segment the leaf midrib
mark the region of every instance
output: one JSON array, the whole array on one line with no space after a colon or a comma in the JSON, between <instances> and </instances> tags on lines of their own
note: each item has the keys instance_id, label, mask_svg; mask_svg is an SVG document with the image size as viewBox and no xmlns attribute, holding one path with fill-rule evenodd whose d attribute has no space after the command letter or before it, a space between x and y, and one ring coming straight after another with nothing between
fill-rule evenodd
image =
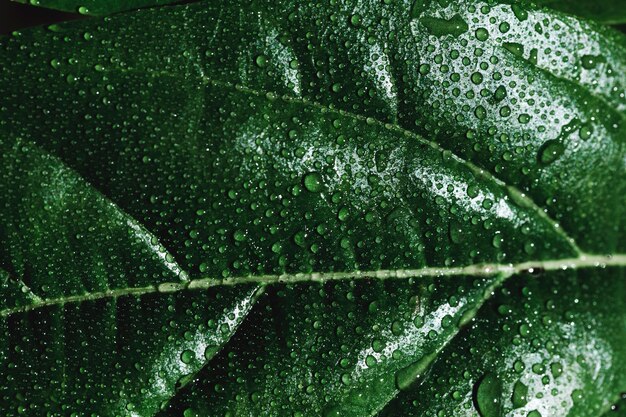
<instances>
[{"instance_id":1,"label":"leaf midrib","mask_svg":"<svg viewBox=\"0 0 626 417\"><path fill-rule=\"evenodd\" d=\"M461 267L428 267L413 269L392 269L365 271L296 273L253 275L240 277L222 278L207 277L194 279L187 282L169 282L150 286L122 288L98 292L52 298L25 306L7 308L0 311L0 318L45 307L74 303L79 303L108 298L116 298L126 296L139 296L155 293L172 293L203 290L215 287L254 284L263 286L270 285L287 285L306 282L323 283L333 281L364 279L374 279L381 280L438 277L467 276L483 277L504 274L509 276L524 272L551 271L570 269L595 268L602 268L612 266L626 266L626 254L602 255L584 254L579 257L548 260L539 260L527 261L515 264L473 264Z\"/></svg>"}]
</instances>

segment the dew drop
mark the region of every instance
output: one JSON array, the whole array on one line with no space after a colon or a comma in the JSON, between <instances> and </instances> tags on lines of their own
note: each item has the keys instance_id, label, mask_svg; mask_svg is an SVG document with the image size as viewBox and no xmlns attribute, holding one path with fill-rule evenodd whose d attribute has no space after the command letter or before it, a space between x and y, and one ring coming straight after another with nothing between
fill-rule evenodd
<instances>
[{"instance_id":1,"label":"dew drop","mask_svg":"<svg viewBox=\"0 0 626 417\"><path fill-rule=\"evenodd\" d=\"M316 172L312 172L305 175L303 181L305 187L308 191L313 192L317 192L321 191L322 187L322 178L320 174Z\"/></svg>"},{"instance_id":2,"label":"dew drop","mask_svg":"<svg viewBox=\"0 0 626 417\"><path fill-rule=\"evenodd\" d=\"M236 230L233 234L233 237L235 241L240 242L244 241L246 238L244 231L240 230Z\"/></svg>"},{"instance_id":3,"label":"dew drop","mask_svg":"<svg viewBox=\"0 0 626 417\"><path fill-rule=\"evenodd\" d=\"M582 140L586 140L590 138L592 136L593 132L593 126L590 124L584 124L580 126L579 135Z\"/></svg>"},{"instance_id":4,"label":"dew drop","mask_svg":"<svg viewBox=\"0 0 626 417\"><path fill-rule=\"evenodd\" d=\"M341 207L338 212L337 216L340 222L341 221L345 221L347 218L349 214L349 211L347 207Z\"/></svg>"},{"instance_id":5,"label":"dew drop","mask_svg":"<svg viewBox=\"0 0 626 417\"><path fill-rule=\"evenodd\" d=\"M524 52L524 48L522 44L518 43L506 42L502 44L504 48L513 54L519 57L523 57Z\"/></svg>"},{"instance_id":6,"label":"dew drop","mask_svg":"<svg viewBox=\"0 0 626 417\"><path fill-rule=\"evenodd\" d=\"M350 21L351 25L355 26L356 27L360 26L362 20L360 15L359 14L355 14L351 16Z\"/></svg>"},{"instance_id":7,"label":"dew drop","mask_svg":"<svg viewBox=\"0 0 626 417\"><path fill-rule=\"evenodd\" d=\"M480 41L486 41L489 37L489 33L487 29L483 28L478 28L475 33L476 38Z\"/></svg>"},{"instance_id":8,"label":"dew drop","mask_svg":"<svg viewBox=\"0 0 626 417\"><path fill-rule=\"evenodd\" d=\"M503 415L501 398L502 394L502 383L496 375L492 373L487 373L481 379L476 387L474 397L477 410L482 417L499 417Z\"/></svg>"},{"instance_id":9,"label":"dew drop","mask_svg":"<svg viewBox=\"0 0 626 417\"><path fill-rule=\"evenodd\" d=\"M523 407L527 404L528 400L528 388L525 384L518 380L514 385L512 397L513 408L519 408Z\"/></svg>"},{"instance_id":10,"label":"dew drop","mask_svg":"<svg viewBox=\"0 0 626 417\"><path fill-rule=\"evenodd\" d=\"M560 141L552 139L554 140L549 140L544 143L539 150L538 157L539 163L542 165L548 165L556 161L565 151L565 147Z\"/></svg>"},{"instance_id":11,"label":"dew drop","mask_svg":"<svg viewBox=\"0 0 626 417\"><path fill-rule=\"evenodd\" d=\"M605 62L605 58L603 56L585 55L581 58L581 64L583 68L588 70L595 69L598 65L600 63Z\"/></svg>"},{"instance_id":12,"label":"dew drop","mask_svg":"<svg viewBox=\"0 0 626 417\"><path fill-rule=\"evenodd\" d=\"M218 351L219 353L220 348L219 346L209 345L205 348L204 353L205 359L209 360L213 358Z\"/></svg>"},{"instance_id":13,"label":"dew drop","mask_svg":"<svg viewBox=\"0 0 626 417\"><path fill-rule=\"evenodd\" d=\"M182 362L186 364L190 364L193 361L194 357L194 352L190 350L185 350L182 352L180 357Z\"/></svg>"},{"instance_id":14,"label":"dew drop","mask_svg":"<svg viewBox=\"0 0 626 417\"><path fill-rule=\"evenodd\" d=\"M427 16L419 20L432 35L441 37L439 36L451 35L457 37L464 33L468 30L468 26L465 20L458 14L449 19L445 19Z\"/></svg>"},{"instance_id":15,"label":"dew drop","mask_svg":"<svg viewBox=\"0 0 626 417\"><path fill-rule=\"evenodd\" d=\"M267 56L263 55L258 55L255 60L256 65L260 68L263 68L267 66L268 61Z\"/></svg>"},{"instance_id":16,"label":"dew drop","mask_svg":"<svg viewBox=\"0 0 626 417\"><path fill-rule=\"evenodd\" d=\"M433 357L428 354L419 360L396 372L395 379L396 385L398 389L403 391L408 389L412 384L427 368L429 364Z\"/></svg>"}]
</instances>

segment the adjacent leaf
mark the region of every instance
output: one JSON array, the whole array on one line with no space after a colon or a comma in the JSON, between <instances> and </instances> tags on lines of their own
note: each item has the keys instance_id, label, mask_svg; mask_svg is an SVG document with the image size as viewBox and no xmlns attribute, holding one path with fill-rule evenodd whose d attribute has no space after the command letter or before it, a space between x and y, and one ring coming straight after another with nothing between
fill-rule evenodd
<instances>
[{"instance_id":1,"label":"adjacent leaf","mask_svg":"<svg viewBox=\"0 0 626 417\"><path fill-rule=\"evenodd\" d=\"M626 1L622 0L594 1L586 0L537 0L535 3L556 9L568 13L610 24L617 24L626 22Z\"/></svg>"},{"instance_id":2,"label":"adjacent leaf","mask_svg":"<svg viewBox=\"0 0 626 417\"><path fill-rule=\"evenodd\" d=\"M572 270L624 264L624 137L624 39L614 31L533 7L478 2L418 3L299 4L284 2L206 2L183 7L148 10L99 21L75 23L26 32L2 42L0 129L22 138L79 175L160 241L191 282L165 286L184 296L210 288L247 299L257 285L271 285L233 340L204 370L183 379L192 382L177 393L163 414L233 414L372 415L383 411L403 391L425 383L437 356L468 347L456 333L476 316L478 324L490 321L490 310L480 306L500 284L515 274L544 268L546 280L568 280L551 272L569 266ZM89 404L76 405L77 390L53 389L64 411L113 415L121 410L106 403L120 400L120 383L92 383L86 372L86 385L99 387ZM605 397L592 401L594 406L612 401L625 387L618 366L601 370ZM7 413L16 412L29 397L32 409L47 409L48 403L31 393L26 376L17 395L4 395ZM508 370L497 360L487 374L474 376L489 383L479 392L498 393ZM613 319L598 309L599 341L624 317L624 309L617 307ZM607 340L613 364L624 360L618 337ZM580 380L568 381L567 390L583 388L594 369L582 368ZM112 355L104 343L87 343L88 353ZM618 283L620 273L600 273L608 283ZM0 374L5 379L26 366L23 362ZM154 415L151 407L126 411L133 415ZM587 342L577 333L570 338L573 347ZM423 401L428 413L437 413L437 404ZM507 340L508 335L494 329L493 340ZM544 301L540 292L532 299L535 307ZM620 286L610 288L616 297L624 295ZM520 324L517 315L501 326ZM588 305L600 302L590 293ZM37 372L41 382L52 376ZM215 330L201 328L205 338ZM533 353L523 345L519 354Z\"/></svg>"},{"instance_id":3,"label":"adjacent leaf","mask_svg":"<svg viewBox=\"0 0 626 417\"><path fill-rule=\"evenodd\" d=\"M79 13L85 15L102 16L124 11L138 9L148 7L160 6L175 3L179 3L185 0L12 0L21 3L69 12Z\"/></svg>"}]
</instances>

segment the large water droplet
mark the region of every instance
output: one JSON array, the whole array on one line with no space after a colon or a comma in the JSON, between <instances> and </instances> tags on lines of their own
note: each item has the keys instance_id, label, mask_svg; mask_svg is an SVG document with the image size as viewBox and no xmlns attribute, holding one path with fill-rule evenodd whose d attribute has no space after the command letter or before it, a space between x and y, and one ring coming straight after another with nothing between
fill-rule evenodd
<instances>
[{"instance_id":1,"label":"large water droplet","mask_svg":"<svg viewBox=\"0 0 626 417\"><path fill-rule=\"evenodd\" d=\"M477 410L482 417L499 417L503 415L501 398L502 396L502 383L496 375L492 373L486 373L479 382L475 390L475 394L474 399Z\"/></svg>"},{"instance_id":2,"label":"large water droplet","mask_svg":"<svg viewBox=\"0 0 626 417\"><path fill-rule=\"evenodd\" d=\"M456 14L451 19L445 19L427 16L419 20L432 35L439 36L451 35L457 37L464 33L468 30L468 26L465 20L460 15Z\"/></svg>"},{"instance_id":3,"label":"large water droplet","mask_svg":"<svg viewBox=\"0 0 626 417\"><path fill-rule=\"evenodd\" d=\"M525 384L518 380L514 385L512 397L513 408L520 408L526 405L528 401L528 388Z\"/></svg>"},{"instance_id":4,"label":"large water droplet","mask_svg":"<svg viewBox=\"0 0 626 417\"><path fill-rule=\"evenodd\" d=\"M545 142L539 150L538 157L540 164L544 165L548 165L554 162L563 154L565 150L565 146L561 142L557 140L549 140Z\"/></svg>"},{"instance_id":5,"label":"large water droplet","mask_svg":"<svg viewBox=\"0 0 626 417\"><path fill-rule=\"evenodd\" d=\"M313 192L317 192L321 191L322 187L322 178L320 174L316 172L312 172L305 175L303 181L305 187L308 191Z\"/></svg>"},{"instance_id":6,"label":"large water droplet","mask_svg":"<svg viewBox=\"0 0 626 417\"><path fill-rule=\"evenodd\" d=\"M396 372L395 379L396 385L399 390L407 390L411 385L426 369L430 363L434 359L433 355L427 355L419 360Z\"/></svg>"}]
</instances>

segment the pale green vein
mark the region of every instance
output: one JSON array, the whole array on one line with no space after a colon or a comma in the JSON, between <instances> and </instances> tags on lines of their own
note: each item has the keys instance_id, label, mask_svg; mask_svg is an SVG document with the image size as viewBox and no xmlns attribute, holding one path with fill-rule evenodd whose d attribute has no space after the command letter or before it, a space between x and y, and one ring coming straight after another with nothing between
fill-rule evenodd
<instances>
[{"instance_id":1,"label":"pale green vein","mask_svg":"<svg viewBox=\"0 0 626 417\"><path fill-rule=\"evenodd\" d=\"M404 269L365 271L297 273L254 275L240 277L222 278L216 278L210 277L195 279L185 282L173 282L150 286L118 289L47 299L42 302L0 310L0 318L45 307L127 296L138 296L155 293L174 293L186 291L204 290L215 287L251 284L263 285L286 285L300 283L324 283L334 281L368 279L382 280L437 277L468 276L489 276L500 275L511 276L518 273L542 271L573 270L587 268L603 268L613 266L626 267L626 254L606 255L597 255L585 254L579 257L554 260L540 260L528 261L516 264L476 264L460 267L427 267L416 269Z\"/></svg>"}]
</instances>

